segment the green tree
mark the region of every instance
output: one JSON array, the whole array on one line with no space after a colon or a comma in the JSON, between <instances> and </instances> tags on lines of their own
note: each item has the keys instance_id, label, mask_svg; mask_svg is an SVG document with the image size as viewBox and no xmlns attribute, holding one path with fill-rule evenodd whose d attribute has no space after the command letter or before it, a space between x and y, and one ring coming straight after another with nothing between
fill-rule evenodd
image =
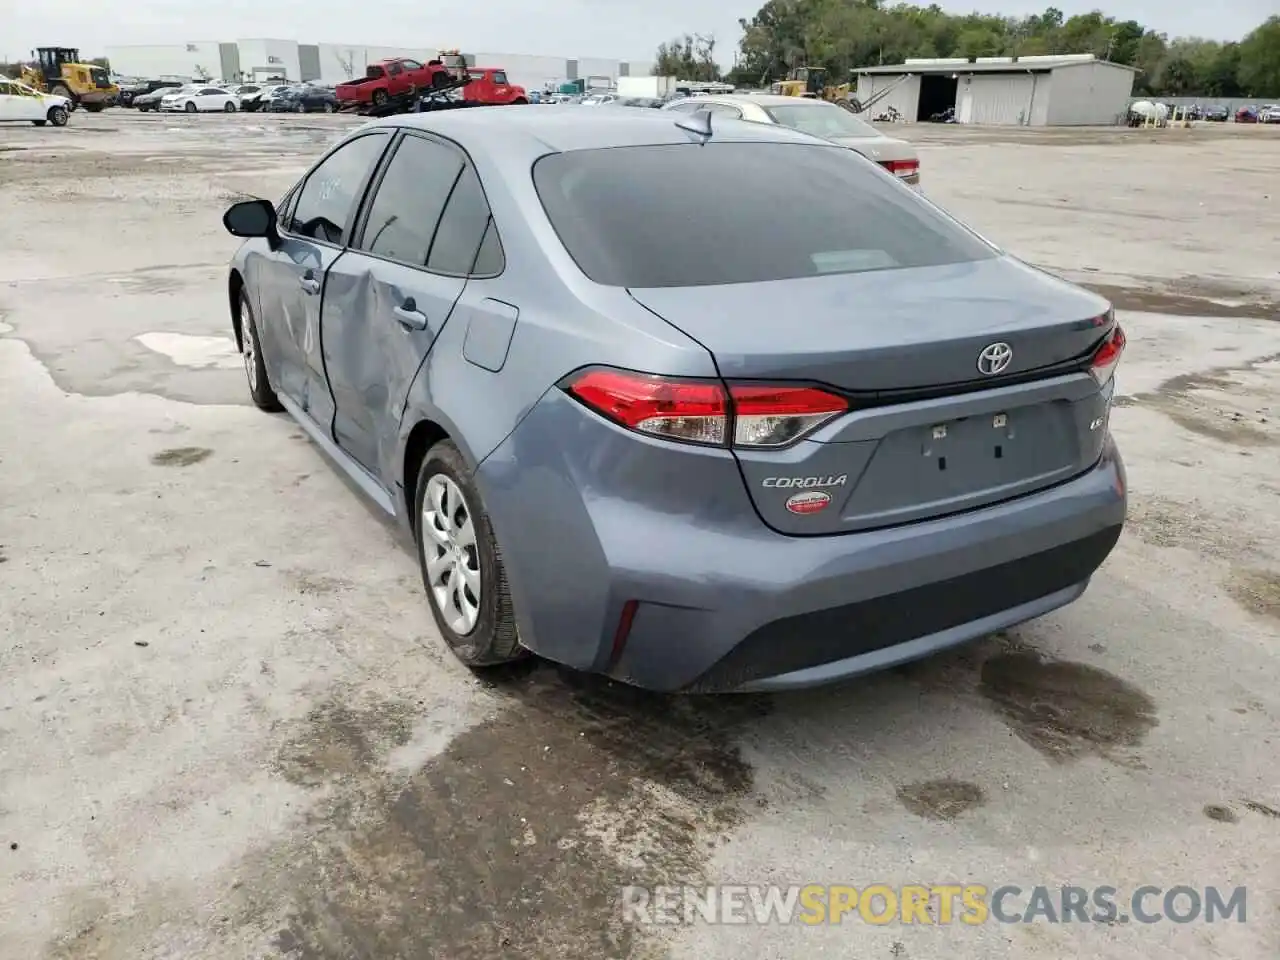
<instances>
[{"instance_id":1,"label":"green tree","mask_svg":"<svg viewBox=\"0 0 1280 960\"><path fill-rule=\"evenodd\" d=\"M711 81L720 79L720 70L714 59L715 41L713 36L687 34L683 37L661 44L655 54L655 61L650 73L656 76L673 76L681 80Z\"/></svg>"},{"instance_id":2,"label":"green tree","mask_svg":"<svg viewBox=\"0 0 1280 960\"><path fill-rule=\"evenodd\" d=\"M1243 39L1238 50L1239 61L1238 74L1239 83L1248 96L1280 96L1280 16L1272 16Z\"/></svg>"}]
</instances>

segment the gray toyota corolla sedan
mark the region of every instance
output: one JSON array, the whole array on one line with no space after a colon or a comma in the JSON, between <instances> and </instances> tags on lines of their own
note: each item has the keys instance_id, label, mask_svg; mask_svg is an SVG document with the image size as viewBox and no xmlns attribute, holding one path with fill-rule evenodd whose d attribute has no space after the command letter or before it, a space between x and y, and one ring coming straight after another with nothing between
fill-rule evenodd
<instances>
[{"instance_id":1,"label":"gray toyota corolla sedan","mask_svg":"<svg viewBox=\"0 0 1280 960\"><path fill-rule=\"evenodd\" d=\"M414 536L429 604L444 639L465 664L487 666L530 652L658 691L779 689L821 683L909 660L1043 614L1078 598L1119 537L1126 506L1124 470L1107 425L1123 334L1107 301L1008 257L858 153L787 128L696 114L549 107L472 109L390 118L362 126L330 150L278 204L248 200L230 208L223 223L245 242L230 266L228 302L255 404L288 412L369 498Z\"/></svg>"}]
</instances>

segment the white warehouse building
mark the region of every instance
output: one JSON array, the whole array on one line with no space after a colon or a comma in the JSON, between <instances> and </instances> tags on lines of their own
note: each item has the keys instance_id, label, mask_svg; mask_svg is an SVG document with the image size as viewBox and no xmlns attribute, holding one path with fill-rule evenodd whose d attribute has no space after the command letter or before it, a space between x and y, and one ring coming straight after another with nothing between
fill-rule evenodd
<instances>
[{"instance_id":1,"label":"white warehouse building","mask_svg":"<svg viewBox=\"0 0 1280 960\"><path fill-rule=\"evenodd\" d=\"M863 104L877 98L868 111L876 117L894 107L905 121L926 121L953 108L958 123L1037 126L1103 125L1117 123L1126 115L1137 68L1099 60L1089 54L1077 55L963 59L912 59L900 64L855 69L858 100Z\"/></svg>"},{"instance_id":2,"label":"white warehouse building","mask_svg":"<svg viewBox=\"0 0 1280 960\"><path fill-rule=\"evenodd\" d=\"M301 44L296 41L266 38L231 41L204 41L162 45L112 46L105 51L114 74L133 77L188 77L195 79L234 81L280 77L292 81L314 81L333 84L364 76L367 65L387 58L408 57L426 62L451 44L426 44L415 47L367 46L343 44ZM652 64L596 57L568 57L476 52L466 54L470 66L505 68L510 82L538 91L550 84L582 79L589 88L615 85L619 76L648 75Z\"/></svg>"}]
</instances>

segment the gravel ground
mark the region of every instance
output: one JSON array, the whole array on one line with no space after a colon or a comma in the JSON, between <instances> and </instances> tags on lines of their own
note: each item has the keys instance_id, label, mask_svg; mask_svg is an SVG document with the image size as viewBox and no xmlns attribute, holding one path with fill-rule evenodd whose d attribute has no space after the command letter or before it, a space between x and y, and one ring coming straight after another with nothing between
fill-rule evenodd
<instances>
[{"instance_id":1,"label":"gravel ground","mask_svg":"<svg viewBox=\"0 0 1280 960\"><path fill-rule=\"evenodd\" d=\"M758 958L1258 958L1280 956L1280 764L1280 508L1280 202L1275 175L1280 130L1226 127L1159 131L1006 131L895 127L920 143L926 191L1011 252L1099 288L1114 299L1130 337L1112 426L1128 462L1133 514L1120 544L1082 600L1055 615L904 669L805 695L663 700L535 664L480 683L446 654L430 620L413 558L288 420L251 409L229 335L223 270L235 243L220 228L220 211L241 194L281 195L348 118L156 117L113 111L56 129L4 128L0 163L0 636L0 956L37 960L173 958ZM1248 887L1247 922L902 924L645 926L624 921L614 905L623 884L869 884L1114 885L1122 902L1139 885Z\"/></svg>"}]
</instances>

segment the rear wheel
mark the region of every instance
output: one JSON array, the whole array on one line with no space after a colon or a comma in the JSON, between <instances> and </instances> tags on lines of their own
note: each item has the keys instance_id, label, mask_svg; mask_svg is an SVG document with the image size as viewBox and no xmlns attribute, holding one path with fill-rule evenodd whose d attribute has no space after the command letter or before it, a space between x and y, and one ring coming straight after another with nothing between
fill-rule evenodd
<instances>
[{"instance_id":1,"label":"rear wheel","mask_svg":"<svg viewBox=\"0 0 1280 960\"><path fill-rule=\"evenodd\" d=\"M242 291L240 297L241 352L251 397L256 406L267 412L277 412L283 409L270 385L260 345L259 330L247 295Z\"/></svg>"},{"instance_id":2,"label":"rear wheel","mask_svg":"<svg viewBox=\"0 0 1280 960\"><path fill-rule=\"evenodd\" d=\"M72 109L74 109L75 100L69 88L64 84L56 84L49 90L52 95L63 97L68 99L72 104Z\"/></svg>"},{"instance_id":3,"label":"rear wheel","mask_svg":"<svg viewBox=\"0 0 1280 960\"><path fill-rule=\"evenodd\" d=\"M102 112L105 108L105 104L98 103L84 104L85 110L91 113L97 113Z\"/></svg>"},{"instance_id":4,"label":"rear wheel","mask_svg":"<svg viewBox=\"0 0 1280 960\"><path fill-rule=\"evenodd\" d=\"M422 575L433 616L447 644L460 661L473 668L495 665L517 659L522 653L501 553L470 470L453 441L443 440L428 451L420 467L415 490L415 531Z\"/></svg>"},{"instance_id":5,"label":"rear wheel","mask_svg":"<svg viewBox=\"0 0 1280 960\"><path fill-rule=\"evenodd\" d=\"M375 90L372 96L372 102L375 107L384 107L388 100L388 95L386 90Z\"/></svg>"}]
</instances>

